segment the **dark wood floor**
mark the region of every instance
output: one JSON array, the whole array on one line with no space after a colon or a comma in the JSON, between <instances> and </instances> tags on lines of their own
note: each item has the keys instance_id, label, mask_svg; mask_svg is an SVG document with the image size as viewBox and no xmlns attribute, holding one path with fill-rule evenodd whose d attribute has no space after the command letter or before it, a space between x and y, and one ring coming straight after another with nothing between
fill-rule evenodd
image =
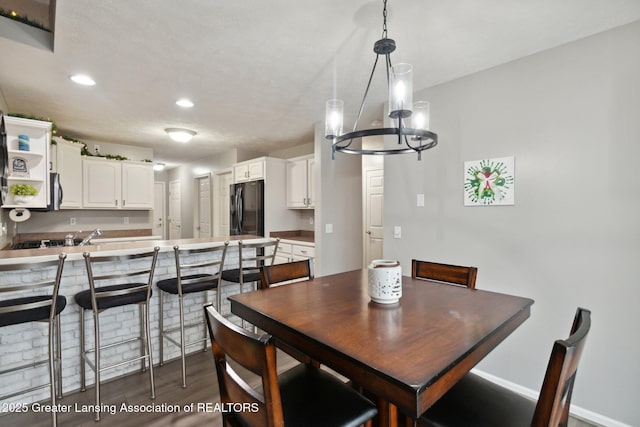
<instances>
[{"instance_id":1,"label":"dark wood floor","mask_svg":"<svg viewBox=\"0 0 640 427\"><path fill-rule=\"evenodd\" d=\"M58 415L58 425L64 427L88 426L149 427L157 427L174 426L179 427L222 426L222 415L212 406L206 407L220 402L215 369L210 351L193 353L187 360L187 389L181 388L181 373L179 360L155 368L156 400L149 399L148 373L135 373L119 379L104 383L101 389L103 404L116 406L115 414L104 413L99 423L94 423L94 413L75 412L75 408L94 404L94 389L90 388L85 392L77 392L66 395L58 404L71 406L72 413ZM49 414L30 412L22 414L9 414L0 416L0 426L48 427L52 424ZM178 405L179 411L174 412L136 413L124 412L120 410L123 403L127 405ZM282 371L290 368L298 362L283 352L278 351L278 370ZM587 427L591 425L575 419L570 419L569 427ZM191 408L193 404L194 411L184 411L185 406Z\"/></svg>"},{"instance_id":2,"label":"dark wood floor","mask_svg":"<svg viewBox=\"0 0 640 427\"><path fill-rule=\"evenodd\" d=\"M207 425L212 426L222 426L222 417L215 407L205 405L214 405L220 401L215 369L210 351L195 353L187 358L187 389L181 388L181 370L179 361L173 361L153 370L156 386L156 397L153 401L149 396L148 373L137 373L102 384L101 391L103 405L115 405L115 414L103 413L99 423L94 423L94 414L75 411L76 406L81 409L83 405L94 405L94 389L90 388L85 392L68 393L58 404L71 406L72 413L58 415L58 425L64 427L89 426L148 427L173 426L186 427ZM49 414L41 414L30 412L23 414L9 414L0 416L0 426L48 427L52 424ZM129 405L178 405L180 412L132 413L120 411L122 403ZM289 368L298 363L286 354L278 352L278 365L279 371ZM183 407L193 405L193 412L186 412Z\"/></svg>"}]
</instances>

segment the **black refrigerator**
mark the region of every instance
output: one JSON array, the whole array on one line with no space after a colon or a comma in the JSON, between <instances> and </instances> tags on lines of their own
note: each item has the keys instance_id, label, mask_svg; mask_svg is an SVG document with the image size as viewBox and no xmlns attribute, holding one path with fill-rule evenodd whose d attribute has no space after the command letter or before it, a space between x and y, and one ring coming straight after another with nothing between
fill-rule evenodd
<instances>
[{"instance_id":1,"label":"black refrigerator","mask_svg":"<svg viewBox=\"0 0 640 427\"><path fill-rule=\"evenodd\" d=\"M232 184L230 188L230 235L237 235L248 234L260 236L264 236L264 180L259 180L242 183Z\"/></svg>"}]
</instances>

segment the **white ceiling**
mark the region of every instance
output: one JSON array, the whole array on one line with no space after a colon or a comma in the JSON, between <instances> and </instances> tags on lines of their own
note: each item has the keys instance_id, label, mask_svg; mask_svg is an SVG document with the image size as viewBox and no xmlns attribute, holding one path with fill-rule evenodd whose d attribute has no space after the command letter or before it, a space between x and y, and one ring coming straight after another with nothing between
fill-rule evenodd
<instances>
[{"instance_id":1,"label":"white ceiling","mask_svg":"<svg viewBox=\"0 0 640 427\"><path fill-rule=\"evenodd\" d=\"M236 147L265 152L313 141L313 123L324 119L324 102L331 97L345 99L346 127L353 121L375 58L371 46L382 34L382 0L263 1L145 0L133 1L57 0L54 53L0 37L0 93L10 112L54 118L61 134L89 142L97 141L152 147L157 160L172 164L194 160ZM640 19L640 0L389 0L388 36L396 40L398 48L392 55L393 63L408 62L414 66L414 90L419 90ZM364 123L379 118L386 95L383 85L384 71L379 68ZM199 133L190 143L181 144L171 141L163 130L168 127L186 127ZM98 84L92 87L78 87L67 78L78 71L92 75ZM185 111L174 104L179 97L189 97L196 107Z\"/></svg>"}]
</instances>

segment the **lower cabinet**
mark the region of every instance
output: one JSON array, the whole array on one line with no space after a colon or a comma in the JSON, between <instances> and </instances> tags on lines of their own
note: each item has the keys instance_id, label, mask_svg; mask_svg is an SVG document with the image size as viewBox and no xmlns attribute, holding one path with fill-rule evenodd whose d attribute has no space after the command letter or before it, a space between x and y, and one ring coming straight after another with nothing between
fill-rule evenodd
<instances>
[{"instance_id":1,"label":"lower cabinet","mask_svg":"<svg viewBox=\"0 0 640 427\"><path fill-rule=\"evenodd\" d=\"M281 241L278 247L274 263L278 264L301 260L307 259L315 257L315 247L314 243L293 241Z\"/></svg>"}]
</instances>

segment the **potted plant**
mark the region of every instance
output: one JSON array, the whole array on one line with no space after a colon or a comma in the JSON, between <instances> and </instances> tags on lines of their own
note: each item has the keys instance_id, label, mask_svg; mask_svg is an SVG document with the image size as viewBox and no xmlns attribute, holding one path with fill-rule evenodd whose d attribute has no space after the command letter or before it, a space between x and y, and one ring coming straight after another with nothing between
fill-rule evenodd
<instances>
[{"instance_id":1,"label":"potted plant","mask_svg":"<svg viewBox=\"0 0 640 427\"><path fill-rule=\"evenodd\" d=\"M12 195L15 202L19 204L23 204L28 203L38 194L38 190L34 186L27 184L16 184L12 185L10 190Z\"/></svg>"}]
</instances>

